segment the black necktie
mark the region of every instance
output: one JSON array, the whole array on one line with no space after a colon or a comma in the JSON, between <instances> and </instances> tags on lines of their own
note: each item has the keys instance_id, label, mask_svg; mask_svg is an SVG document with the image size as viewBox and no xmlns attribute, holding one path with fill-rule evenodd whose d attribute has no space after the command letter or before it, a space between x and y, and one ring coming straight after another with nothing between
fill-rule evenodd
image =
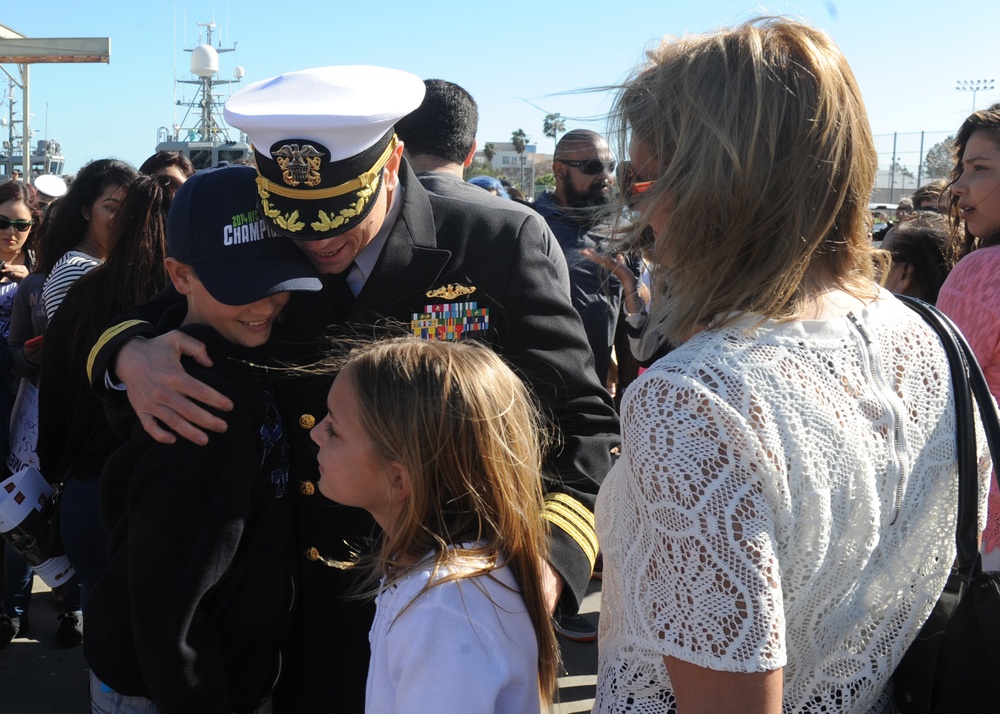
<instances>
[{"instance_id":1,"label":"black necktie","mask_svg":"<svg viewBox=\"0 0 1000 714\"><path fill-rule=\"evenodd\" d=\"M348 284L346 279L351 267L339 274L333 275L328 274L323 276L324 290L328 297L330 302L336 313L336 322L343 322L347 320L355 301L355 297Z\"/></svg>"}]
</instances>

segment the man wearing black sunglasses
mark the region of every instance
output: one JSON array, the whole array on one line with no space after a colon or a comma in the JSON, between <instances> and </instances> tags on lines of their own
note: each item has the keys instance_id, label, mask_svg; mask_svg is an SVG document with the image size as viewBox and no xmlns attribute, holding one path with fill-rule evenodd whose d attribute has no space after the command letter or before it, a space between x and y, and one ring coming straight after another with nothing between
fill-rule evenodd
<instances>
[{"instance_id":1,"label":"man wearing black sunglasses","mask_svg":"<svg viewBox=\"0 0 1000 714\"><path fill-rule=\"evenodd\" d=\"M585 209L605 205L610 202L615 166L608 144L604 137L590 130L576 129L565 134L557 144L553 166L556 183L556 190L550 197L555 205L563 209Z\"/></svg>"},{"instance_id":2,"label":"man wearing black sunglasses","mask_svg":"<svg viewBox=\"0 0 1000 714\"><path fill-rule=\"evenodd\" d=\"M586 257L587 252L598 250L608 235L608 227L602 224L603 216L601 208L610 202L615 166L608 143L604 137L590 130L576 129L564 135L557 144L552 168L557 182L555 191L545 193L536 200L534 207L546 220L563 249L570 270L571 298L574 306L581 316L594 357L597 375L602 384L607 384L612 347L621 297L621 284L611 273Z\"/></svg>"},{"instance_id":3,"label":"man wearing black sunglasses","mask_svg":"<svg viewBox=\"0 0 1000 714\"><path fill-rule=\"evenodd\" d=\"M555 191L546 192L536 199L534 207L545 219L560 245L569 268L571 302L581 317L594 360L596 374L601 384L607 387L614 339L622 291L621 283L608 270L586 256L599 249L608 236L607 226L602 226L602 207L610 202L616 163L605 138L591 130L575 129L565 134L557 144L552 168L557 182ZM555 620L556 630L567 639L582 642L595 641L597 634L595 628L585 617L560 615Z\"/></svg>"}]
</instances>

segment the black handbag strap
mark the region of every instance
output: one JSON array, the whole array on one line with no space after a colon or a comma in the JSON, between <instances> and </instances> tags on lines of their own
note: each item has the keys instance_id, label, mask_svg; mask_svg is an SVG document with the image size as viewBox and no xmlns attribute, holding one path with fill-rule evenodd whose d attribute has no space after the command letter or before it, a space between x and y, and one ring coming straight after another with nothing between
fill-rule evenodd
<instances>
[{"instance_id":1,"label":"black handbag strap","mask_svg":"<svg viewBox=\"0 0 1000 714\"><path fill-rule=\"evenodd\" d=\"M972 401L977 403L991 455L995 464L1000 454L1000 421L996 405L977 360L963 335L950 319L933 306L908 296L896 296L922 317L939 335L949 361L956 402L958 465L959 469L959 502L956 535L957 554L955 566L961 574L964 581L968 583L979 560L978 530L978 471L975 424L973 416Z\"/></svg>"}]
</instances>

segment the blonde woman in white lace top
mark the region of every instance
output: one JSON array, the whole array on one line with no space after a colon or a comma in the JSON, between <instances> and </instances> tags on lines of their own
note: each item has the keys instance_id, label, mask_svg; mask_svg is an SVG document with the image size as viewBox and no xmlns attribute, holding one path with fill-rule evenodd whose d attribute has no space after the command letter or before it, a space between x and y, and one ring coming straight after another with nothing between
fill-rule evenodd
<instances>
[{"instance_id":1,"label":"blonde woman in white lace top","mask_svg":"<svg viewBox=\"0 0 1000 714\"><path fill-rule=\"evenodd\" d=\"M760 19L728 31L665 42L623 88L616 109L638 175L636 237L647 224L654 230L657 279L670 286L665 300L654 303L649 323L668 340L684 343L631 385L622 405L623 451L597 499L597 521L605 561L596 713L879 712L891 710L891 673L935 604L955 555L956 480L954 406L946 359L937 339L921 320L873 281L873 254L867 239L867 204L877 159L859 90L843 56L825 33L782 19ZM989 460L984 447L980 462L983 523Z\"/></svg>"}]
</instances>

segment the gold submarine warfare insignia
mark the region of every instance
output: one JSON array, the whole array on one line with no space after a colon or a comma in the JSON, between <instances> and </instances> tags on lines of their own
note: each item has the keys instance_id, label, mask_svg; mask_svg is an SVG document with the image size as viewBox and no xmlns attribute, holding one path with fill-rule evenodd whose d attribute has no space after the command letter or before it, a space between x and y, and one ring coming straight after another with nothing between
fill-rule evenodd
<instances>
[{"instance_id":1,"label":"gold submarine warfare insignia","mask_svg":"<svg viewBox=\"0 0 1000 714\"><path fill-rule=\"evenodd\" d=\"M437 297L449 300L452 300L460 296L467 295L474 293L478 289L474 286L466 286L453 284L449 284L426 292L426 297L431 298Z\"/></svg>"},{"instance_id":2,"label":"gold submarine warfare insignia","mask_svg":"<svg viewBox=\"0 0 1000 714\"><path fill-rule=\"evenodd\" d=\"M295 187L303 183L310 187L316 187L322 181L320 172L321 160L324 154L311 145L305 144L300 148L298 144L285 144L277 152L272 153L282 173L282 179L287 185Z\"/></svg>"}]
</instances>

